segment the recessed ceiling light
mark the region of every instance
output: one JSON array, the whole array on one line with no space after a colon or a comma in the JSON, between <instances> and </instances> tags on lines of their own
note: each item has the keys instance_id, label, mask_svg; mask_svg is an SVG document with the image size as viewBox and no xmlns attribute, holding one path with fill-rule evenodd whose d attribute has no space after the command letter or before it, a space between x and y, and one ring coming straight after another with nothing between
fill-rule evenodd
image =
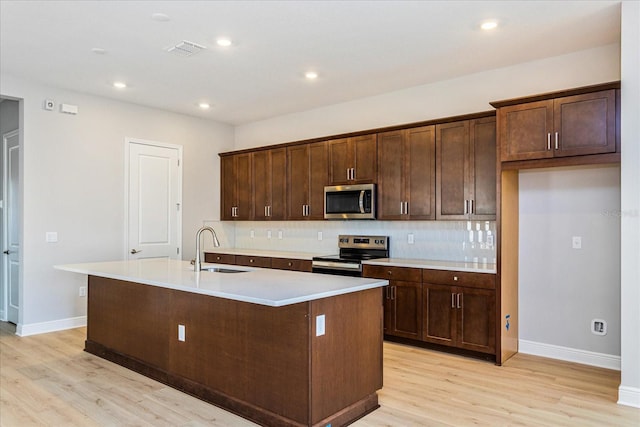
<instances>
[{"instance_id":1,"label":"recessed ceiling light","mask_svg":"<svg viewBox=\"0 0 640 427\"><path fill-rule=\"evenodd\" d=\"M310 80L313 80L318 78L318 76L317 72L311 71L309 71L305 73L305 77Z\"/></svg>"},{"instance_id":2,"label":"recessed ceiling light","mask_svg":"<svg viewBox=\"0 0 640 427\"><path fill-rule=\"evenodd\" d=\"M170 17L167 15L163 13L153 13L151 16L152 19L156 21L162 22L166 22L170 20Z\"/></svg>"},{"instance_id":3,"label":"recessed ceiling light","mask_svg":"<svg viewBox=\"0 0 640 427\"><path fill-rule=\"evenodd\" d=\"M203 103L199 103L198 105L201 109L205 109L205 110L210 108L210 104L209 103L201 102Z\"/></svg>"},{"instance_id":4,"label":"recessed ceiling light","mask_svg":"<svg viewBox=\"0 0 640 427\"><path fill-rule=\"evenodd\" d=\"M93 52L93 53L101 55L106 54L106 50L102 48L95 47L90 50Z\"/></svg>"},{"instance_id":5,"label":"recessed ceiling light","mask_svg":"<svg viewBox=\"0 0 640 427\"><path fill-rule=\"evenodd\" d=\"M223 47L228 47L232 45L232 41L228 38L218 38L216 41L217 45Z\"/></svg>"},{"instance_id":6,"label":"recessed ceiling light","mask_svg":"<svg viewBox=\"0 0 640 427\"><path fill-rule=\"evenodd\" d=\"M497 21L493 20L491 21L486 21L481 24L480 27L483 30L492 30L496 28L497 28L498 24Z\"/></svg>"},{"instance_id":7,"label":"recessed ceiling light","mask_svg":"<svg viewBox=\"0 0 640 427\"><path fill-rule=\"evenodd\" d=\"M126 83L122 82L114 82L113 85L114 87L119 89L123 89L127 87Z\"/></svg>"}]
</instances>

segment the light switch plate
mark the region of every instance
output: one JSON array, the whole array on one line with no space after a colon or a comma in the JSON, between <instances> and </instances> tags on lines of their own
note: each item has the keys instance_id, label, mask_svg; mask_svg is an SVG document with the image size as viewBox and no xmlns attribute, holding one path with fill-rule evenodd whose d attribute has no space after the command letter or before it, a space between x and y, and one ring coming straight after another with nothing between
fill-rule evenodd
<instances>
[{"instance_id":1,"label":"light switch plate","mask_svg":"<svg viewBox=\"0 0 640 427\"><path fill-rule=\"evenodd\" d=\"M407 243L409 244L413 244L415 243L414 234L408 234L407 239Z\"/></svg>"},{"instance_id":2,"label":"light switch plate","mask_svg":"<svg viewBox=\"0 0 640 427\"><path fill-rule=\"evenodd\" d=\"M184 342L186 341L186 330L185 325L180 325L179 323L178 328L178 340Z\"/></svg>"},{"instance_id":3,"label":"light switch plate","mask_svg":"<svg viewBox=\"0 0 640 427\"><path fill-rule=\"evenodd\" d=\"M57 232L46 232L45 237L45 241L48 243L53 243L58 241L58 236Z\"/></svg>"},{"instance_id":4,"label":"light switch plate","mask_svg":"<svg viewBox=\"0 0 640 427\"><path fill-rule=\"evenodd\" d=\"M572 239L572 248L575 249L581 249L582 247L582 241L581 236L573 236Z\"/></svg>"}]
</instances>

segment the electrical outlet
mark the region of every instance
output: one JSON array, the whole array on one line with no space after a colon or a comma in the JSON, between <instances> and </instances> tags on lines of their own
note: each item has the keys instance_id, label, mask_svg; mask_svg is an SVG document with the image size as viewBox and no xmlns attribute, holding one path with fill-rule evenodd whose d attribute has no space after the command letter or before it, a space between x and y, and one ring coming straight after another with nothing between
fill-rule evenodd
<instances>
[{"instance_id":1,"label":"electrical outlet","mask_svg":"<svg viewBox=\"0 0 640 427\"><path fill-rule=\"evenodd\" d=\"M255 238L255 234L254 230L250 230L250 238Z\"/></svg>"},{"instance_id":2,"label":"electrical outlet","mask_svg":"<svg viewBox=\"0 0 640 427\"><path fill-rule=\"evenodd\" d=\"M407 239L407 243L409 244L413 244L415 243L414 234L408 234Z\"/></svg>"},{"instance_id":3,"label":"electrical outlet","mask_svg":"<svg viewBox=\"0 0 640 427\"><path fill-rule=\"evenodd\" d=\"M325 314L316 316L316 336L321 336L325 335Z\"/></svg>"},{"instance_id":4,"label":"electrical outlet","mask_svg":"<svg viewBox=\"0 0 640 427\"><path fill-rule=\"evenodd\" d=\"M322 241L323 239L323 233L322 231L318 231L317 233L317 237L318 241Z\"/></svg>"},{"instance_id":5,"label":"electrical outlet","mask_svg":"<svg viewBox=\"0 0 640 427\"><path fill-rule=\"evenodd\" d=\"M582 241L581 236L573 236L572 239L572 248L575 249L581 249L582 247Z\"/></svg>"},{"instance_id":6,"label":"electrical outlet","mask_svg":"<svg viewBox=\"0 0 640 427\"><path fill-rule=\"evenodd\" d=\"M87 293L87 288L83 286L81 287L79 287L79 297L86 297Z\"/></svg>"},{"instance_id":7,"label":"electrical outlet","mask_svg":"<svg viewBox=\"0 0 640 427\"><path fill-rule=\"evenodd\" d=\"M56 232L46 232L45 237L45 241L48 243L54 243L58 241L58 233Z\"/></svg>"},{"instance_id":8,"label":"electrical outlet","mask_svg":"<svg viewBox=\"0 0 640 427\"><path fill-rule=\"evenodd\" d=\"M283 232L282 230L278 230L278 239L282 240L283 238Z\"/></svg>"},{"instance_id":9,"label":"electrical outlet","mask_svg":"<svg viewBox=\"0 0 640 427\"><path fill-rule=\"evenodd\" d=\"M267 230L267 238L270 239L272 238L272 234L271 230Z\"/></svg>"}]
</instances>

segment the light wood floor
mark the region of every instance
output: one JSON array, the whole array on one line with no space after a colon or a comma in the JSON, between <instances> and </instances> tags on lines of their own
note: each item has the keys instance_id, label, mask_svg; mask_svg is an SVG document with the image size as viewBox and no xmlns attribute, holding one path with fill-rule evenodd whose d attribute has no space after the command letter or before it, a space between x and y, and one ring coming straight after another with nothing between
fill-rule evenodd
<instances>
[{"instance_id":1,"label":"light wood floor","mask_svg":"<svg viewBox=\"0 0 640 427\"><path fill-rule=\"evenodd\" d=\"M616 405L619 372L518 354L501 368L486 362L388 343L384 344L384 388L379 392L380 408L352 425L357 427L374 426L465 426L472 425L495 426L640 426L640 409ZM45 426L210 426L239 427L256 425L239 417L83 351L85 328L21 338L15 336L7 324L0 323L0 427Z\"/></svg>"}]
</instances>

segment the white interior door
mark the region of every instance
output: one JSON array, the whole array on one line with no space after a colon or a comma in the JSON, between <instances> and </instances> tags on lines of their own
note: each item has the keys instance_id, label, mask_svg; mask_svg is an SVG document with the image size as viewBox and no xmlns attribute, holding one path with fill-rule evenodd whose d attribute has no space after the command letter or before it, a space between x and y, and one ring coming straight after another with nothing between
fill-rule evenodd
<instances>
[{"instance_id":1,"label":"white interior door","mask_svg":"<svg viewBox=\"0 0 640 427\"><path fill-rule=\"evenodd\" d=\"M3 135L4 164L3 213L3 232L4 240L3 244L4 280L5 285L4 296L6 315L6 320L13 323L18 324L20 292L19 287L20 265L20 222L21 218L20 211L19 186L19 158L20 154L19 139L19 131L17 130Z\"/></svg>"},{"instance_id":2,"label":"white interior door","mask_svg":"<svg viewBox=\"0 0 640 427\"><path fill-rule=\"evenodd\" d=\"M128 237L127 258L131 259L165 257L180 259L181 229L181 147L129 140L128 144Z\"/></svg>"}]
</instances>

